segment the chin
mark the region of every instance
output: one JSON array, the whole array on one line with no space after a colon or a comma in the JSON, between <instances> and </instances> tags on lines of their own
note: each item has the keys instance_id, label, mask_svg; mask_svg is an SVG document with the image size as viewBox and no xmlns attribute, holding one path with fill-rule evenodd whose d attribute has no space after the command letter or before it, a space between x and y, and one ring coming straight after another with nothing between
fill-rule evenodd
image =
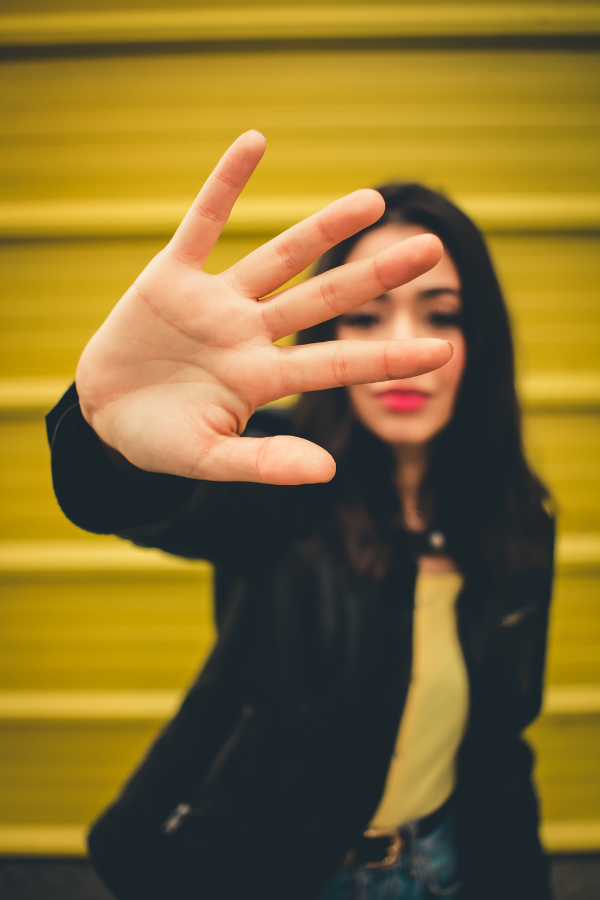
<instances>
[{"instance_id":1,"label":"chin","mask_svg":"<svg viewBox=\"0 0 600 900\"><path fill-rule=\"evenodd\" d=\"M429 443L446 425L448 421L433 421L417 414L409 414L377 416L359 416L363 425L381 441L391 446L406 444L416 445Z\"/></svg>"},{"instance_id":2,"label":"chin","mask_svg":"<svg viewBox=\"0 0 600 900\"><path fill-rule=\"evenodd\" d=\"M418 429L402 429L390 430L383 433L375 433L378 438L385 443L391 446L406 445L421 445L428 444L435 436L436 432L425 431Z\"/></svg>"},{"instance_id":3,"label":"chin","mask_svg":"<svg viewBox=\"0 0 600 900\"><path fill-rule=\"evenodd\" d=\"M396 422L388 424L372 423L362 422L372 433L383 442L390 445L405 444L419 444L426 443L434 436L435 432L428 428L424 428L421 423Z\"/></svg>"}]
</instances>

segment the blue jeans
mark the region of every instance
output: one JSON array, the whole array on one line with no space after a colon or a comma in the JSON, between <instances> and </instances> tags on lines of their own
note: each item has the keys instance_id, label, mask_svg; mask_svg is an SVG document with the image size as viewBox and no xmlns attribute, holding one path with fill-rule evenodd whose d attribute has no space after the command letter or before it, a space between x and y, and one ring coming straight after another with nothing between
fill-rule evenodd
<instances>
[{"instance_id":1,"label":"blue jeans","mask_svg":"<svg viewBox=\"0 0 600 900\"><path fill-rule=\"evenodd\" d=\"M452 818L450 813L435 830L425 837L415 839L415 829L410 823L402 827L403 849L401 858L397 864L389 868L368 868L360 866L341 870L334 878L321 896L319 900L431 900L442 897L450 898L458 896L459 879Z\"/></svg>"}]
</instances>

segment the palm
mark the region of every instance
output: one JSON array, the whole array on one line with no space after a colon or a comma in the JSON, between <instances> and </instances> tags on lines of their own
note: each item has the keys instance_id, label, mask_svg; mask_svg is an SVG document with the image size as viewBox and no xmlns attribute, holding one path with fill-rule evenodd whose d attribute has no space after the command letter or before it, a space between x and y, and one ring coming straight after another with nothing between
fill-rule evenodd
<instances>
[{"instance_id":1,"label":"palm","mask_svg":"<svg viewBox=\"0 0 600 900\"><path fill-rule=\"evenodd\" d=\"M441 252L438 240L430 236L416 238L368 260L354 263L265 299L335 243L377 220L384 208L380 194L363 190L339 201L275 239L220 275L210 276L201 269L235 201L264 151L264 138L251 131L237 140L220 162L169 245L144 270L85 349L78 368L77 381L83 413L102 439L142 469L214 480L248 480L287 484L328 480L336 470L332 458L320 447L298 438L283 436L261 439L243 439L239 437L255 407L295 392L416 375L444 364L451 354L448 345L441 341L339 342L293 347L274 346L275 340L355 307L377 295L411 279L435 264Z\"/></svg>"}]
</instances>

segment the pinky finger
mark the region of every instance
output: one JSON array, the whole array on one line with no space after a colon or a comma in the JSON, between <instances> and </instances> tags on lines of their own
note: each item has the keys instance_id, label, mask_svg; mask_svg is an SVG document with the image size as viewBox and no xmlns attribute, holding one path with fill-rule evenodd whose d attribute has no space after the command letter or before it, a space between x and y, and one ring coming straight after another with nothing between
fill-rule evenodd
<instances>
[{"instance_id":1,"label":"pinky finger","mask_svg":"<svg viewBox=\"0 0 600 900\"><path fill-rule=\"evenodd\" d=\"M416 376L439 368L447 363L453 355L453 346L446 341L430 338L383 341L338 340L323 343L277 348L282 355L281 369L283 384L277 395L267 399L276 399L280 396L355 384L373 383Z\"/></svg>"}]
</instances>

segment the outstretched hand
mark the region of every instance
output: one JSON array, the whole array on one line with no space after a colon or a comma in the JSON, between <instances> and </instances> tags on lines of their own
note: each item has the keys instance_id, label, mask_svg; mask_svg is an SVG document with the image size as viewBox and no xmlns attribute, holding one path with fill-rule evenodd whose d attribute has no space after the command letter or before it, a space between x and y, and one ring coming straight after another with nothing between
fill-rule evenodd
<instances>
[{"instance_id":1,"label":"outstretched hand","mask_svg":"<svg viewBox=\"0 0 600 900\"><path fill-rule=\"evenodd\" d=\"M361 190L341 199L277 237L219 275L208 275L202 268L242 190L265 151L265 138L254 130L240 136L222 157L167 247L156 256L128 290L84 350L77 371L77 384L83 415L103 441L141 469L202 479L294 484L327 481L335 474L335 462L323 448L296 437L239 438L256 407L293 393L414 376L446 364L453 350L445 341L429 339L394 341L340 341L291 347L274 345L275 340L336 316L420 275L436 264L443 250L440 241L432 235L418 235L364 261L353 262L262 300L301 271L329 248L377 220L385 210L382 197L375 191Z\"/></svg>"}]
</instances>

